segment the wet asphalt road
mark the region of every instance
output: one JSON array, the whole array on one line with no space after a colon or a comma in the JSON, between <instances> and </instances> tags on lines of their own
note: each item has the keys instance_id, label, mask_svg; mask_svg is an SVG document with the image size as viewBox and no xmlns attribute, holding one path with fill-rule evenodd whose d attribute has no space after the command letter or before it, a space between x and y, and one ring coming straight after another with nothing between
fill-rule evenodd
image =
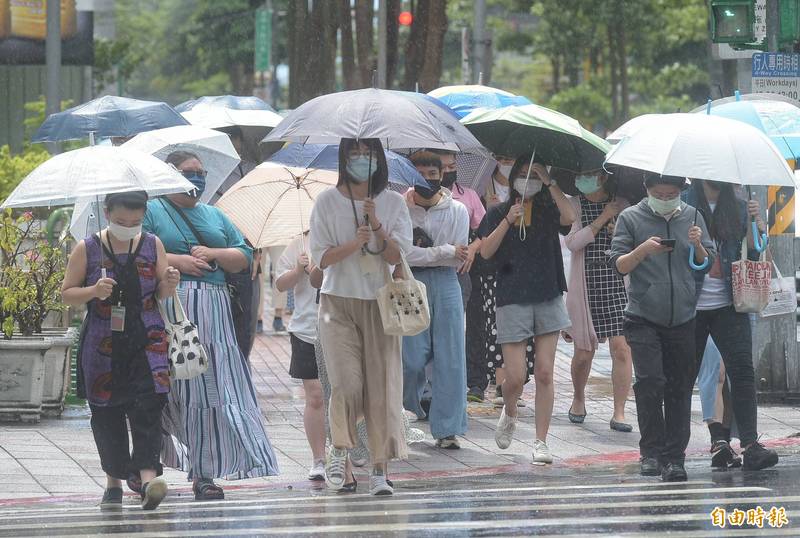
<instances>
[{"instance_id":1,"label":"wet asphalt road","mask_svg":"<svg viewBox=\"0 0 800 538\"><path fill-rule=\"evenodd\" d=\"M482 475L397 482L395 497L369 497L364 480L359 485L360 494L341 496L299 487L230 489L224 502L194 503L186 492L170 496L155 513L142 513L133 497L126 497L125 511L117 514L100 513L95 500L69 499L43 504L22 505L0 510L0 538L31 536L197 536L410 536L416 538L432 536L643 536L666 535L680 537L727 536L800 536L800 455L783 453L782 463L776 469L759 472L741 471L711 472L707 459L698 458L688 461L689 483L664 485L659 479L639 476L635 465L596 465L582 468L517 466ZM713 526L711 513L717 506L731 515L736 508L745 513L760 506L764 513L763 528L751 525L733 526L728 520L724 529ZM772 508L784 508L787 521L780 528L772 527L768 516Z\"/></svg>"}]
</instances>

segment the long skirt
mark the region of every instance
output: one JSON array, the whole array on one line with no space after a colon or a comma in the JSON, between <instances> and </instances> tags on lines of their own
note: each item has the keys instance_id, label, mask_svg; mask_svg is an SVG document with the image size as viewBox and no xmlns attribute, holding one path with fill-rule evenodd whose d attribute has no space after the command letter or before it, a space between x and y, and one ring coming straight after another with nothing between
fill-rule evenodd
<instances>
[{"instance_id":1,"label":"long skirt","mask_svg":"<svg viewBox=\"0 0 800 538\"><path fill-rule=\"evenodd\" d=\"M189 319L197 325L200 339L209 356L209 368L204 374L189 380L173 380L167 405L162 416L162 425L165 432L162 448L163 465L187 472L189 478L222 478L230 480L278 475L277 460L263 424L248 364L237 345L228 292L224 286L197 282L181 282L178 293ZM171 305L167 304L167 311L171 312Z\"/></svg>"}]
</instances>

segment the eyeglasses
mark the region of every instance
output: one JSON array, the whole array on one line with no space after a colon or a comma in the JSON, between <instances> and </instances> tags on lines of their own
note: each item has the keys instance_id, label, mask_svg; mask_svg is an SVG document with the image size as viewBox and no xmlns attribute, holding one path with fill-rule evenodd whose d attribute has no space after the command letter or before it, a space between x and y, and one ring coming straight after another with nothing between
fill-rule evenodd
<instances>
[{"instance_id":1,"label":"eyeglasses","mask_svg":"<svg viewBox=\"0 0 800 538\"><path fill-rule=\"evenodd\" d=\"M188 179L192 178L197 177L204 179L207 177L207 171L203 170L198 171L194 170L187 170L185 171L181 171L181 173L184 177Z\"/></svg>"}]
</instances>

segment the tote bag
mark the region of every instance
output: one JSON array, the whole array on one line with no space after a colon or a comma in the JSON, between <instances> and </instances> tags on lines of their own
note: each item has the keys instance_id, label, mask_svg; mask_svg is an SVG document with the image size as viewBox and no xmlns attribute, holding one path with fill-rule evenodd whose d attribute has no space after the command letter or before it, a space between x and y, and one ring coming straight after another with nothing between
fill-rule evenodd
<instances>
[{"instance_id":1,"label":"tote bag","mask_svg":"<svg viewBox=\"0 0 800 538\"><path fill-rule=\"evenodd\" d=\"M396 336L413 336L427 329L430 324L430 315L426 287L423 283L415 280L404 255L401 251L401 262L404 278L398 281L393 280L387 264L383 263L387 284L377 291L377 299L385 334Z\"/></svg>"},{"instance_id":2,"label":"tote bag","mask_svg":"<svg viewBox=\"0 0 800 538\"><path fill-rule=\"evenodd\" d=\"M182 304L176 292L172 296L173 317L168 316L164 302L159 299L158 306L165 325L165 329L169 339L169 361L171 378L177 380L188 380L203 374L208 368L208 356L204 347L200 342L197 328L187 317Z\"/></svg>"},{"instance_id":3,"label":"tote bag","mask_svg":"<svg viewBox=\"0 0 800 538\"><path fill-rule=\"evenodd\" d=\"M752 261L747 259L746 240L742 240L741 259L732 263L732 286L734 307L737 312L748 313L759 313L768 305L771 283L771 262L765 259L766 251L761 253L760 261Z\"/></svg>"},{"instance_id":4,"label":"tote bag","mask_svg":"<svg viewBox=\"0 0 800 538\"><path fill-rule=\"evenodd\" d=\"M765 317L795 313L797 308L795 277L783 277L777 266L773 264L776 278L771 280L768 303L766 307L760 313L760 317Z\"/></svg>"}]
</instances>

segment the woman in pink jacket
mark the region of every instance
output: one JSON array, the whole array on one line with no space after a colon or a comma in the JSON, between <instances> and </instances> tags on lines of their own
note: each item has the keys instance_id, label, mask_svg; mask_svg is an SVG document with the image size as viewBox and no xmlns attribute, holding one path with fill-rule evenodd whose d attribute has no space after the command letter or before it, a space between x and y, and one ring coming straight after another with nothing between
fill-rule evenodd
<instances>
[{"instance_id":1,"label":"woman in pink jacket","mask_svg":"<svg viewBox=\"0 0 800 538\"><path fill-rule=\"evenodd\" d=\"M578 215L564 243L571 252L571 263L566 304L572 324L569 331L574 343L574 354L571 367L574 395L569 414L570 422L582 424L586 416L585 389L590 374L592 361L599 342L608 339L612 361L612 376L614 411L610 424L611 429L623 432L632 432L632 426L625 421L625 404L630 390L632 373L631 352L622 333L623 313L628 301L623 277L608 264L608 252L613 234L614 219L628 203L612 197L613 188L604 172L600 170L577 176L575 183L581 194L570 199Z\"/></svg>"}]
</instances>

